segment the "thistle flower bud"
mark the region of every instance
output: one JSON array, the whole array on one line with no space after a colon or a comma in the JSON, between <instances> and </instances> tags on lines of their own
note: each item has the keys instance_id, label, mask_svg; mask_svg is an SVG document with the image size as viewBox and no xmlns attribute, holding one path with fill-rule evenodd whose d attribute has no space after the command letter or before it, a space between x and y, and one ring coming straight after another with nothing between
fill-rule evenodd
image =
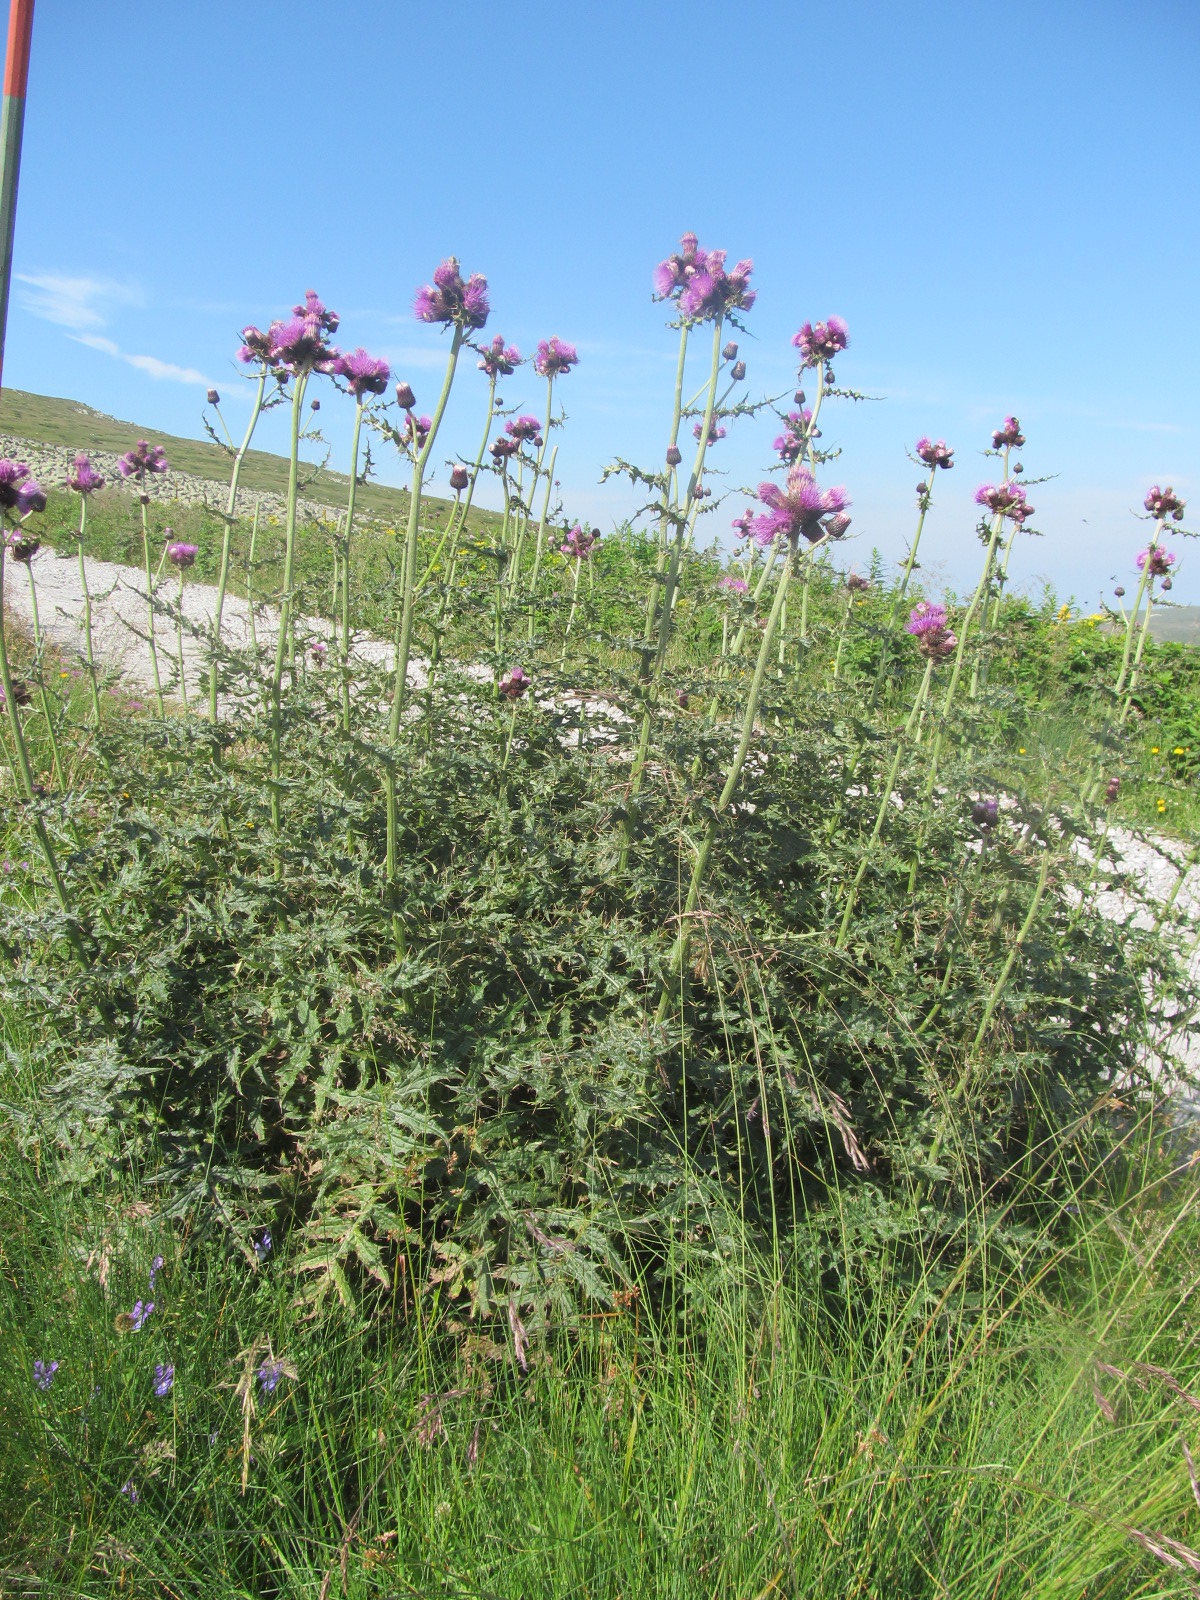
<instances>
[{"instance_id":1,"label":"thistle flower bud","mask_svg":"<svg viewBox=\"0 0 1200 1600\"><path fill-rule=\"evenodd\" d=\"M1105 797L1108 802L1114 802L1118 798L1120 786L1120 777L1114 776L1108 780L1105 791Z\"/></svg>"},{"instance_id":2,"label":"thistle flower bud","mask_svg":"<svg viewBox=\"0 0 1200 1600\"><path fill-rule=\"evenodd\" d=\"M1012 471L1014 475L1020 475L1023 471L1023 464L1019 461L1013 464Z\"/></svg>"},{"instance_id":3,"label":"thistle flower bud","mask_svg":"<svg viewBox=\"0 0 1200 1600\"><path fill-rule=\"evenodd\" d=\"M411 385L401 380L396 386L396 401L404 410L410 410L414 408L416 403L415 395Z\"/></svg>"},{"instance_id":4,"label":"thistle flower bud","mask_svg":"<svg viewBox=\"0 0 1200 1600\"><path fill-rule=\"evenodd\" d=\"M310 403L310 410L315 413L319 411L321 406L320 400L316 398L313 398Z\"/></svg>"},{"instance_id":5,"label":"thistle flower bud","mask_svg":"<svg viewBox=\"0 0 1200 1600\"><path fill-rule=\"evenodd\" d=\"M1161 583L1160 588L1162 592L1171 591L1173 584L1173 580L1169 575L1164 577Z\"/></svg>"},{"instance_id":6,"label":"thistle flower bud","mask_svg":"<svg viewBox=\"0 0 1200 1600\"><path fill-rule=\"evenodd\" d=\"M732 362L736 360L738 352L738 343L731 341L724 346L722 353L723 360L726 362Z\"/></svg>"},{"instance_id":7,"label":"thistle flower bud","mask_svg":"<svg viewBox=\"0 0 1200 1600\"><path fill-rule=\"evenodd\" d=\"M451 470L450 479L450 486L457 494L465 489L469 481L469 475L466 469L460 465Z\"/></svg>"},{"instance_id":8,"label":"thistle flower bud","mask_svg":"<svg viewBox=\"0 0 1200 1600\"><path fill-rule=\"evenodd\" d=\"M1123 585L1117 585L1114 589L1114 595L1119 599L1124 597L1126 591Z\"/></svg>"},{"instance_id":9,"label":"thistle flower bud","mask_svg":"<svg viewBox=\"0 0 1200 1600\"><path fill-rule=\"evenodd\" d=\"M916 492L919 497L926 495L929 491L929 484L925 481L921 481L916 486Z\"/></svg>"},{"instance_id":10,"label":"thistle flower bud","mask_svg":"<svg viewBox=\"0 0 1200 1600\"><path fill-rule=\"evenodd\" d=\"M522 697L529 688L530 680L521 667L517 666L500 678L498 688L500 696L510 701L514 701Z\"/></svg>"},{"instance_id":11,"label":"thistle flower bud","mask_svg":"<svg viewBox=\"0 0 1200 1600\"><path fill-rule=\"evenodd\" d=\"M214 388L210 387L207 391L207 402L209 405L216 406L220 404L220 396L218 391Z\"/></svg>"},{"instance_id":12,"label":"thistle flower bud","mask_svg":"<svg viewBox=\"0 0 1200 1600\"><path fill-rule=\"evenodd\" d=\"M972 806L972 821L981 828L988 829L995 826L998 820L999 807L997 798L988 797L974 802Z\"/></svg>"},{"instance_id":13,"label":"thistle flower bud","mask_svg":"<svg viewBox=\"0 0 1200 1600\"><path fill-rule=\"evenodd\" d=\"M733 365L731 372L732 381L739 382L744 380L746 376L746 365L744 361L740 360Z\"/></svg>"},{"instance_id":14,"label":"thistle flower bud","mask_svg":"<svg viewBox=\"0 0 1200 1600\"><path fill-rule=\"evenodd\" d=\"M794 394L793 398L796 405L803 406L806 401L806 392L802 389L798 389Z\"/></svg>"},{"instance_id":15,"label":"thistle flower bud","mask_svg":"<svg viewBox=\"0 0 1200 1600\"><path fill-rule=\"evenodd\" d=\"M825 383L827 387L833 387L835 384L835 375L832 368L826 368L825 375Z\"/></svg>"},{"instance_id":16,"label":"thistle flower bud","mask_svg":"<svg viewBox=\"0 0 1200 1600\"><path fill-rule=\"evenodd\" d=\"M673 445L667 448L666 457L666 461L669 466L674 467L678 466L682 460L682 454L677 446Z\"/></svg>"}]
</instances>

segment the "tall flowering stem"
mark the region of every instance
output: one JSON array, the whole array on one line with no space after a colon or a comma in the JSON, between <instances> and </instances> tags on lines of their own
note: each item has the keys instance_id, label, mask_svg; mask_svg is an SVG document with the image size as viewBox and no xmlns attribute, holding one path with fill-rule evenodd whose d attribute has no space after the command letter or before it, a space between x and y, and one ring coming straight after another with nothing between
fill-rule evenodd
<instances>
[{"instance_id":1,"label":"tall flowering stem","mask_svg":"<svg viewBox=\"0 0 1200 1600\"><path fill-rule=\"evenodd\" d=\"M447 533L450 553L445 583L435 624L431 666L439 659L449 605L456 574L461 540L471 507L476 484L487 448L494 419L497 371L490 371L490 378L486 421L479 447L466 484L466 494L448 526ZM440 551L436 554L418 586L418 593L432 572Z\"/></svg>"},{"instance_id":2,"label":"tall flowering stem","mask_svg":"<svg viewBox=\"0 0 1200 1600\"><path fill-rule=\"evenodd\" d=\"M350 639L350 556L358 477L359 448L364 409L369 397L381 395L386 389L390 378L390 368L386 361L372 357L359 346L353 353L340 356L333 365L334 374L345 380L357 403L352 441L351 470L341 556L342 566L340 664L343 733L350 734L350 676L349 661ZM335 567L337 562L337 547L335 542Z\"/></svg>"},{"instance_id":3,"label":"tall flowering stem","mask_svg":"<svg viewBox=\"0 0 1200 1600\"><path fill-rule=\"evenodd\" d=\"M923 436L915 446L917 456L928 469L928 477L918 495L918 523L894 597L891 621L893 627L897 621L914 568L927 514L931 504L936 471L953 469L953 451L941 438L935 442Z\"/></svg>"},{"instance_id":4,"label":"tall flowering stem","mask_svg":"<svg viewBox=\"0 0 1200 1600\"><path fill-rule=\"evenodd\" d=\"M423 443L414 453L409 513L404 560L402 607L399 614L393 698L389 722L389 742L395 747L405 702L413 627L419 523L424 475L447 404L465 331L463 323L457 320L453 328L452 340L440 396ZM387 811L386 869L389 884L394 882L396 865L397 819L395 772L389 764L385 778Z\"/></svg>"},{"instance_id":5,"label":"tall flowering stem","mask_svg":"<svg viewBox=\"0 0 1200 1600\"><path fill-rule=\"evenodd\" d=\"M1126 632L1121 665L1114 691L1115 696L1119 701L1129 686L1129 694L1123 703L1121 722L1125 720L1132 693L1130 678L1135 629L1143 601L1152 588L1155 577L1165 576L1174 561L1174 555L1160 548L1167 521L1182 521L1186 504L1176 496L1169 485L1165 490L1155 484L1145 498L1145 508L1155 519L1154 531L1147 548L1138 557L1140 579ZM1150 615L1150 600L1147 599L1146 614L1142 617L1137 650L1137 663L1143 654Z\"/></svg>"},{"instance_id":6,"label":"tall flowering stem","mask_svg":"<svg viewBox=\"0 0 1200 1600\"><path fill-rule=\"evenodd\" d=\"M282 595L271 684L271 813L273 826L278 836L282 821L282 684L292 620L293 593L298 491L298 450L303 418L302 409L308 378L307 370L299 370L294 375L291 416L285 536L285 560Z\"/></svg>"},{"instance_id":7,"label":"tall flowering stem","mask_svg":"<svg viewBox=\"0 0 1200 1600\"><path fill-rule=\"evenodd\" d=\"M122 477L136 481L141 487L139 498L145 575L147 587L148 625L148 640L151 658L152 676L160 717L166 715L157 657L154 598L154 575L151 563L149 539L148 510L149 497L145 491L145 482L148 475L165 472L167 465L165 455L161 448L142 440L118 462L118 469Z\"/></svg>"},{"instance_id":8,"label":"tall flowering stem","mask_svg":"<svg viewBox=\"0 0 1200 1600\"><path fill-rule=\"evenodd\" d=\"M14 534L10 540L10 549L14 557L26 566L29 583L34 640L34 675L36 679L50 748L52 782L65 783L64 771L59 750L56 728L56 718L49 689L45 680L43 657L44 653L44 642L41 628L35 581L32 569L32 557L40 546L37 539Z\"/></svg>"},{"instance_id":9,"label":"tall flowering stem","mask_svg":"<svg viewBox=\"0 0 1200 1600\"><path fill-rule=\"evenodd\" d=\"M71 907L52 843L39 810L33 775L19 715L15 685L9 662L3 604L7 538L0 538L0 678L23 794L56 898L68 924L68 937L79 959L86 964L88 957L78 930L75 925Z\"/></svg>"},{"instance_id":10,"label":"tall flowering stem","mask_svg":"<svg viewBox=\"0 0 1200 1600\"><path fill-rule=\"evenodd\" d=\"M242 467L263 409L269 366L263 362L258 380L250 417L242 443L235 456L231 472L226 512L216 606L212 624L212 640L209 675L208 719L215 725L218 715L218 659L221 643L223 612L228 578L230 557L236 514L238 488Z\"/></svg>"},{"instance_id":11,"label":"tall flowering stem","mask_svg":"<svg viewBox=\"0 0 1200 1600\"><path fill-rule=\"evenodd\" d=\"M796 549L794 541L789 548L763 635L744 713L739 741L724 784L710 817L695 860L670 957L667 980L659 998L655 1020L659 1024L665 1019L674 990L686 963L690 937L690 924L696 910L720 822L735 793L749 750L776 632L796 561Z\"/></svg>"},{"instance_id":12,"label":"tall flowering stem","mask_svg":"<svg viewBox=\"0 0 1200 1600\"><path fill-rule=\"evenodd\" d=\"M80 495L80 519L78 533L78 559L81 589L84 599L85 649L92 698L94 726L99 729L101 714L93 647L92 624L92 605L84 555L88 501L91 494L104 486L104 479L92 466L86 453L75 456L73 471L68 485Z\"/></svg>"}]
</instances>

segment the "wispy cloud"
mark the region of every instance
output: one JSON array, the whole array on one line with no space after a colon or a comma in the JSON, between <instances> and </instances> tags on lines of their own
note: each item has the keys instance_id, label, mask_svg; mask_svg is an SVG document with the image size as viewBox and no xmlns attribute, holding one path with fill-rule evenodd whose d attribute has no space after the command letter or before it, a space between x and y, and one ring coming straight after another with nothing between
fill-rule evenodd
<instances>
[{"instance_id":1,"label":"wispy cloud","mask_svg":"<svg viewBox=\"0 0 1200 1600\"><path fill-rule=\"evenodd\" d=\"M147 354L128 353L102 330L108 325L110 311L117 306L135 306L145 303L141 291L134 285L80 273L49 272L16 275L21 288L20 297L22 307L35 317L67 330L68 337L158 379L205 387L209 381L201 371Z\"/></svg>"},{"instance_id":2,"label":"wispy cloud","mask_svg":"<svg viewBox=\"0 0 1200 1600\"><path fill-rule=\"evenodd\" d=\"M16 275L21 286L20 301L24 309L41 319L77 332L104 327L108 320L107 309L113 305L141 305L143 297L133 285L96 277L55 272Z\"/></svg>"}]
</instances>

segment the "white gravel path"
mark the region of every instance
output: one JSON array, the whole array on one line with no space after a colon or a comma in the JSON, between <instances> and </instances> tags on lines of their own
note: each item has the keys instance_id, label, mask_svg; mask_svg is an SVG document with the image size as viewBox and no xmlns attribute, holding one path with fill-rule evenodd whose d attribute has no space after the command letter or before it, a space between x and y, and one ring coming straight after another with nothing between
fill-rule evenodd
<instances>
[{"instance_id":1,"label":"white gravel path","mask_svg":"<svg viewBox=\"0 0 1200 1600\"><path fill-rule=\"evenodd\" d=\"M85 557L88 585L92 597L93 641L97 664L143 692L152 690L152 665L148 641L145 573L137 568ZM1176 882L1188 848L1163 838L1146 839L1114 826L1106 841L1103 866L1126 875L1125 887L1104 887L1095 898L1101 913L1117 923L1140 927L1152 926ZM64 556L44 547L31 561L42 631L63 653L83 655L84 602L77 555ZM214 586L185 581L183 654L189 701L202 704L207 695L207 640L218 594ZM155 587L162 608L156 620L157 646L164 693L176 692L177 633L174 612L180 587L173 569ZM1191 976L1200 984L1200 865L1191 867L1176 897L1172 913L1190 957ZM250 609L244 599L226 594L222 637L232 649L246 649L251 643ZM32 620L29 578L18 562L8 560L5 571L5 604L31 629ZM1161 1069L1165 1079L1173 1077L1172 1064L1182 1065L1187 1074L1200 1074L1200 1033L1191 1033L1166 1044ZM352 641L351 659L390 669L395 661L392 644L360 633ZM260 649L272 647L279 619L276 607L255 603L255 623ZM332 638L329 623L307 617L302 624L311 638ZM425 683L425 662L413 660L408 680L418 687ZM1193 1089L1186 1097L1190 1114L1200 1116L1200 1097Z\"/></svg>"}]
</instances>

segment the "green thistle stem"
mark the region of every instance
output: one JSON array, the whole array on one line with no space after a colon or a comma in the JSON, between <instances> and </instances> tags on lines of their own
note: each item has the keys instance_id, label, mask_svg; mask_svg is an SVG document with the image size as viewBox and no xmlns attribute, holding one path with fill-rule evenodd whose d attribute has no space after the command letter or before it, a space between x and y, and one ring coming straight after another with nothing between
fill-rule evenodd
<instances>
[{"instance_id":1,"label":"green thistle stem","mask_svg":"<svg viewBox=\"0 0 1200 1600\"><path fill-rule=\"evenodd\" d=\"M262 411L268 371L264 365L260 375L250 418L242 444L235 457L232 469L227 504L216 608L212 626L212 650L209 675L209 720L215 724L218 716L218 657L221 641L223 614L236 512L238 487L242 466Z\"/></svg>"},{"instance_id":2,"label":"green thistle stem","mask_svg":"<svg viewBox=\"0 0 1200 1600\"><path fill-rule=\"evenodd\" d=\"M297 373L294 380L290 436L285 538L285 563L282 596L271 689L271 813L273 827L278 837L282 821L281 786L282 762L281 742L282 726L281 693L292 615L298 484L298 452L302 418L302 403L307 384L307 373ZM277 861L277 874L282 874L282 853Z\"/></svg>"},{"instance_id":3,"label":"green thistle stem","mask_svg":"<svg viewBox=\"0 0 1200 1600\"><path fill-rule=\"evenodd\" d=\"M156 644L156 631L153 594L154 580L151 564L149 543L148 510L144 495L140 503L144 564L147 587L149 649L151 658L152 677L160 718L165 716L165 707L159 672Z\"/></svg>"},{"instance_id":4,"label":"green thistle stem","mask_svg":"<svg viewBox=\"0 0 1200 1600\"><path fill-rule=\"evenodd\" d=\"M364 408L363 401L358 399L352 441L351 475L348 491L345 534L342 546L341 625L340 654L342 717L343 734L349 735L351 722L350 693L350 551L358 478L359 445Z\"/></svg>"},{"instance_id":5,"label":"green thistle stem","mask_svg":"<svg viewBox=\"0 0 1200 1600\"><path fill-rule=\"evenodd\" d=\"M84 555L84 541L86 532L87 496L80 494L80 522L78 534L78 557L81 587L84 599L85 650L93 707L94 725L99 729L101 717L96 668L94 657L92 626L92 605Z\"/></svg>"}]
</instances>

